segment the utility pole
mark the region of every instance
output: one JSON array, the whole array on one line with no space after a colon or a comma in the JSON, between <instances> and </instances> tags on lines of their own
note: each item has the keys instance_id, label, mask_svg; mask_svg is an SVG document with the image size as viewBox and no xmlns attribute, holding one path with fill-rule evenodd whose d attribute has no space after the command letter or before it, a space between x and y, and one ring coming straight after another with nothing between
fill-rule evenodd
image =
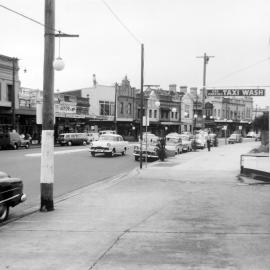
<instances>
[{"instance_id":1,"label":"utility pole","mask_svg":"<svg viewBox=\"0 0 270 270\"><path fill-rule=\"evenodd\" d=\"M144 81L144 44L141 44L141 84L140 101L140 136L140 169L142 169L142 151L143 131L142 132L143 126L143 99L144 95L143 91Z\"/></svg>"},{"instance_id":2,"label":"utility pole","mask_svg":"<svg viewBox=\"0 0 270 270\"><path fill-rule=\"evenodd\" d=\"M117 93L118 85L119 84L115 83L115 100L114 115L114 123L116 134L117 132Z\"/></svg>"},{"instance_id":3,"label":"utility pole","mask_svg":"<svg viewBox=\"0 0 270 270\"><path fill-rule=\"evenodd\" d=\"M45 0L45 27L44 50L44 58L43 81L43 99L42 122L42 134L41 157L41 176L40 180L41 188L41 202L40 211L50 211L54 210L53 194L54 172L54 95L54 72L53 65L55 50L55 35L54 31L55 23L55 0Z\"/></svg>"},{"instance_id":4,"label":"utility pole","mask_svg":"<svg viewBox=\"0 0 270 270\"><path fill-rule=\"evenodd\" d=\"M15 88L16 90L15 83L16 83L15 80L15 72L16 68L15 66L18 59L16 58L12 58L12 129L15 130L16 130L16 118L15 109L16 101Z\"/></svg>"},{"instance_id":5,"label":"utility pole","mask_svg":"<svg viewBox=\"0 0 270 270\"><path fill-rule=\"evenodd\" d=\"M203 56L197 56L197 58L203 58L203 85L202 102L202 116L203 114L202 123L202 129L206 128L205 127L205 118L204 120L205 112L205 100L206 92L205 94L206 90L205 88L206 84L206 66L208 63L210 58L214 58L214 56L208 56L205 52Z\"/></svg>"}]
</instances>

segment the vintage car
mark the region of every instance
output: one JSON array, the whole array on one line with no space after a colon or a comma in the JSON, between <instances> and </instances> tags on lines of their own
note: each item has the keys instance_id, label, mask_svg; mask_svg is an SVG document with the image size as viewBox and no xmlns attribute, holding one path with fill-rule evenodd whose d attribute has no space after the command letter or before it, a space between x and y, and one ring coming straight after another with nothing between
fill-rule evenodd
<instances>
[{"instance_id":1,"label":"vintage car","mask_svg":"<svg viewBox=\"0 0 270 270\"><path fill-rule=\"evenodd\" d=\"M195 141L196 149L204 149L206 146L206 139L204 135L200 134L196 134L195 137Z\"/></svg>"},{"instance_id":2,"label":"vintage car","mask_svg":"<svg viewBox=\"0 0 270 270\"><path fill-rule=\"evenodd\" d=\"M217 135L213 133L211 133L209 134L210 140L210 146L215 147L219 146L218 145L218 142Z\"/></svg>"},{"instance_id":3,"label":"vintage car","mask_svg":"<svg viewBox=\"0 0 270 270\"><path fill-rule=\"evenodd\" d=\"M176 133L170 133L166 135L166 146L165 146L167 151L170 152L172 151L175 154L179 154L183 153L184 149L183 143L182 142L182 138L180 134Z\"/></svg>"},{"instance_id":4,"label":"vintage car","mask_svg":"<svg viewBox=\"0 0 270 270\"><path fill-rule=\"evenodd\" d=\"M78 145L86 145L88 142L88 138L86 133L63 133L59 135L57 140L60 145L62 146L67 145L67 146Z\"/></svg>"},{"instance_id":5,"label":"vintage car","mask_svg":"<svg viewBox=\"0 0 270 270\"><path fill-rule=\"evenodd\" d=\"M14 178L10 177L7 173L3 172L0 171L0 222L1 222L5 221L8 217L9 213L9 207L13 207L26 200L26 196L23 192L23 181L18 178Z\"/></svg>"},{"instance_id":6,"label":"vintage car","mask_svg":"<svg viewBox=\"0 0 270 270\"><path fill-rule=\"evenodd\" d=\"M146 159L150 161L159 159L158 152L159 137L158 137L153 134L145 134L143 135L142 146L142 159L145 160L147 160ZM141 154L140 147L140 143L138 143L138 144L134 146L134 150L133 153L135 160L136 161L140 160L140 152Z\"/></svg>"},{"instance_id":7,"label":"vintage car","mask_svg":"<svg viewBox=\"0 0 270 270\"><path fill-rule=\"evenodd\" d=\"M14 132L0 133L0 149L10 149L8 148L14 149L18 149L19 147L23 147L27 149L31 146L29 145L31 144L30 139L26 139L25 136L20 136L17 132L13 131Z\"/></svg>"},{"instance_id":8,"label":"vintage car","mask_svg":"<svg viewBox=\"0 0 270 270\"><path fill-rule=\"evenodd\" d=\"M192 135L186 134L182 134L179 136L181 136L183 147L183 152L187 152L192 151Z\"/></svg>"},{"instance_id":9,"label":"vintage car","mask_svg":"<svg viewBox=\"0 0 270 270\"><path fill-rule=\"evenodd\" d=\"M241 134L233 133L233 135L232 133L228 139L228 142L229 144L240 143L242 142L242 138Z\"/></svg>"},{"instance_id":10,"label":"vintage car","mask_svg":"<svg viewBox=\"0 0 270 270\"><path fill-rule=\"evenodd\" d=\"M90 143L89 151L93 157L97 154L104 154L104 155L112 157L112 156L120 154L125 155L126 152L128 148L128 142L124 141L122 136L117 134L105 134L101 135L98 141L94 141Z\"/></svg>"}]
</instances>

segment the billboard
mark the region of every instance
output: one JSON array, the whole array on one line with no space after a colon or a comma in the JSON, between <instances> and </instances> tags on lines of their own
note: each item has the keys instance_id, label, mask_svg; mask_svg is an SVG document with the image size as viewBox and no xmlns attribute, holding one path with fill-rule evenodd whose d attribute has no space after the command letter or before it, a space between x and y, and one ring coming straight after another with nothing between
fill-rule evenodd
<instances>
[{"instance_id":1,"label":"billboard","mask_svg":"<svg viewBox=\"0 0 270 270\"><path fill-rule=\"evenodd\" d=\"M265 96L265 89L206 89L206 92L207 96Z\"/></svg>"}]
</instances>

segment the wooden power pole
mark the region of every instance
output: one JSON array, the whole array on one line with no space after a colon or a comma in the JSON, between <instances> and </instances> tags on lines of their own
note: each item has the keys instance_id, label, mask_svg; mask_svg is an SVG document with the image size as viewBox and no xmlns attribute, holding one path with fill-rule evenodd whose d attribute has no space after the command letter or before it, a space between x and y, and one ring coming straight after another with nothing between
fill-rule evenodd
<instances>
[{"instance_id":1,"label":"wooden power pole","mask_svg":"<svg viewBox=\"0 0 270 270\"><path fill-rule=\"evenodd\" d=\"M43 99L42 122L42 134L41 157L41 173L40 177L41 191L41 202L40 211L50 211L54 210L53 194L54 172L54 72L53 65L55 49L55 35L54 31L55 23L55 0L45 0L45 30L44 53L43 85Z\"/></svg>"}]
</instances>

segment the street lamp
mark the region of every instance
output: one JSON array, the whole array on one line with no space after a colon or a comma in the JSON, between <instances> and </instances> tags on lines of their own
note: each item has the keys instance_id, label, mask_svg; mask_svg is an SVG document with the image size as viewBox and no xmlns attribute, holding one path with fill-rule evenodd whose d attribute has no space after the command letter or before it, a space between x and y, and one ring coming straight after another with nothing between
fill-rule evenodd
<instances>
[{"instance_id":1,"label":"street lamp","mask_svg":"<svg viewBox=\"0 0 270 270\"><path fill-rule=\"evenodd\" d=\"M195 112L194 117L194 123L193 134L195 134L196 126L196 121L198 116Z\"/></svg>"}]
</instances>

